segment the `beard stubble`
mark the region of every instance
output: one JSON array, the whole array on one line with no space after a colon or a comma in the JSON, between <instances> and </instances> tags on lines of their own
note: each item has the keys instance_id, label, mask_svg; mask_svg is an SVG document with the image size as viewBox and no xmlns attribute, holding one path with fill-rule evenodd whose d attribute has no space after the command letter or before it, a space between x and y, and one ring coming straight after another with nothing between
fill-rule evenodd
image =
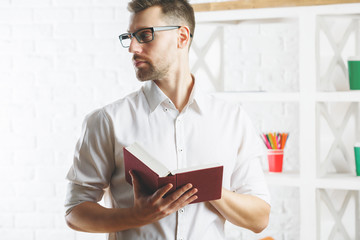
<instances>
[{"instance_id":1,"label":"beard stubble","mask_svg":"<svg viewBox=\"0 0 360 240\"><path fill-rule=\"evenodd\" d=\"M160 66L159 68L155 67L155 65L149 59L135 55L134 54L133 60L140 60L145 62L145 66L139 67L134 66L136 72L136 76L140 82L151 80L158 80L164 77L168 71L169 69L169 65L163 64L159 64Z\"/></svg>"}]
</instances>

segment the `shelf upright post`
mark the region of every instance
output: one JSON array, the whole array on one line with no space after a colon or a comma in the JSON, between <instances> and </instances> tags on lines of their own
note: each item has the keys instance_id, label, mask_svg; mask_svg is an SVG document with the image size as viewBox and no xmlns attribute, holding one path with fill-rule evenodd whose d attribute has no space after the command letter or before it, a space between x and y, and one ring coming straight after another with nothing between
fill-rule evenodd
<instances>
[{"instance_id":1,"label":"shelf upright post","mask_svg":"<svg viewBox=\"0 0 360 240\"><path fill-rule=\"evenodd\" d=\"M300 97L299 108L299 122L300 134L299 138L300 176L300 240L314 239L318 232L316 198L316 190L315 186L316 174L316 126L315 122L316 116L316 59L315 55L316 27L316 15L311 7L307 8L303 8L298 10L299 32L299 93Z\"/></svg>"}]
</instances>

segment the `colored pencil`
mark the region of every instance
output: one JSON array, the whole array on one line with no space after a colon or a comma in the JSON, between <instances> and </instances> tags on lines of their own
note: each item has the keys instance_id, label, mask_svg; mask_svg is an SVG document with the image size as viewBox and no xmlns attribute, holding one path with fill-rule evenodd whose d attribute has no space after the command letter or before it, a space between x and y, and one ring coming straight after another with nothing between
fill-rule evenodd
<instances>
[{"instance_id":1,"label":"colored pencil","mask_svg":"<svg viewBox=\"0 0 360 240\"><path fill-rule=\"evenodd\" d=\"M284 149L288 139L289 135L289 133L279 133L273 132L275 133L268 132L270 133L264 133L260 135L265 145L268 149Z\"/></svg>"}]
</instances>

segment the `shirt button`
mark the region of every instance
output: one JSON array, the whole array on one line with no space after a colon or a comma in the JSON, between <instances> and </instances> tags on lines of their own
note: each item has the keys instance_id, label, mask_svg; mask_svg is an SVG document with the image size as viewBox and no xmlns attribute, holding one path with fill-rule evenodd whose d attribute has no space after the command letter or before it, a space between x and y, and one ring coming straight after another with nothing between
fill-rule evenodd
<instances>
[{"instance_id":1,"label":"shirt button","mask_svg":"<svg viewBox=\"0 0 360 240\"><path fill-rule=\"evenodd\" d=\"M182 208L180 209L179 210L180 213L184 213L185 211L186 210Z\"/></svg>"},{"instance_id":2,"label":"shirt button","mask_svg":"<svg viewBox=\"0 0 360 240\"><path fill-rule=\"evenodd\" d=\"M166 108L163 109L165 113L166 112L169 110Z\"/></svg>"}]
</instances>

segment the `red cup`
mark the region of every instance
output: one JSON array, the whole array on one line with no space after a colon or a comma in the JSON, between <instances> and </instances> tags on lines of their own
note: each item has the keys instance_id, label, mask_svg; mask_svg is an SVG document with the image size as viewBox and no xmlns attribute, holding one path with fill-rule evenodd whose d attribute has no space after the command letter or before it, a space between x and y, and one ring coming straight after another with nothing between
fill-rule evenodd
<instances>
[{"instance_id":1,"label":"red cup","mask_svg":"<svg viewBox=\"0 0 360 240\"><path fill-rule=\"evenodd\" d=\"M283 160L283 149L270 149L269 148L267 157L268 155L269 172L282 172Z\"/></svg>"}]
</instances>

